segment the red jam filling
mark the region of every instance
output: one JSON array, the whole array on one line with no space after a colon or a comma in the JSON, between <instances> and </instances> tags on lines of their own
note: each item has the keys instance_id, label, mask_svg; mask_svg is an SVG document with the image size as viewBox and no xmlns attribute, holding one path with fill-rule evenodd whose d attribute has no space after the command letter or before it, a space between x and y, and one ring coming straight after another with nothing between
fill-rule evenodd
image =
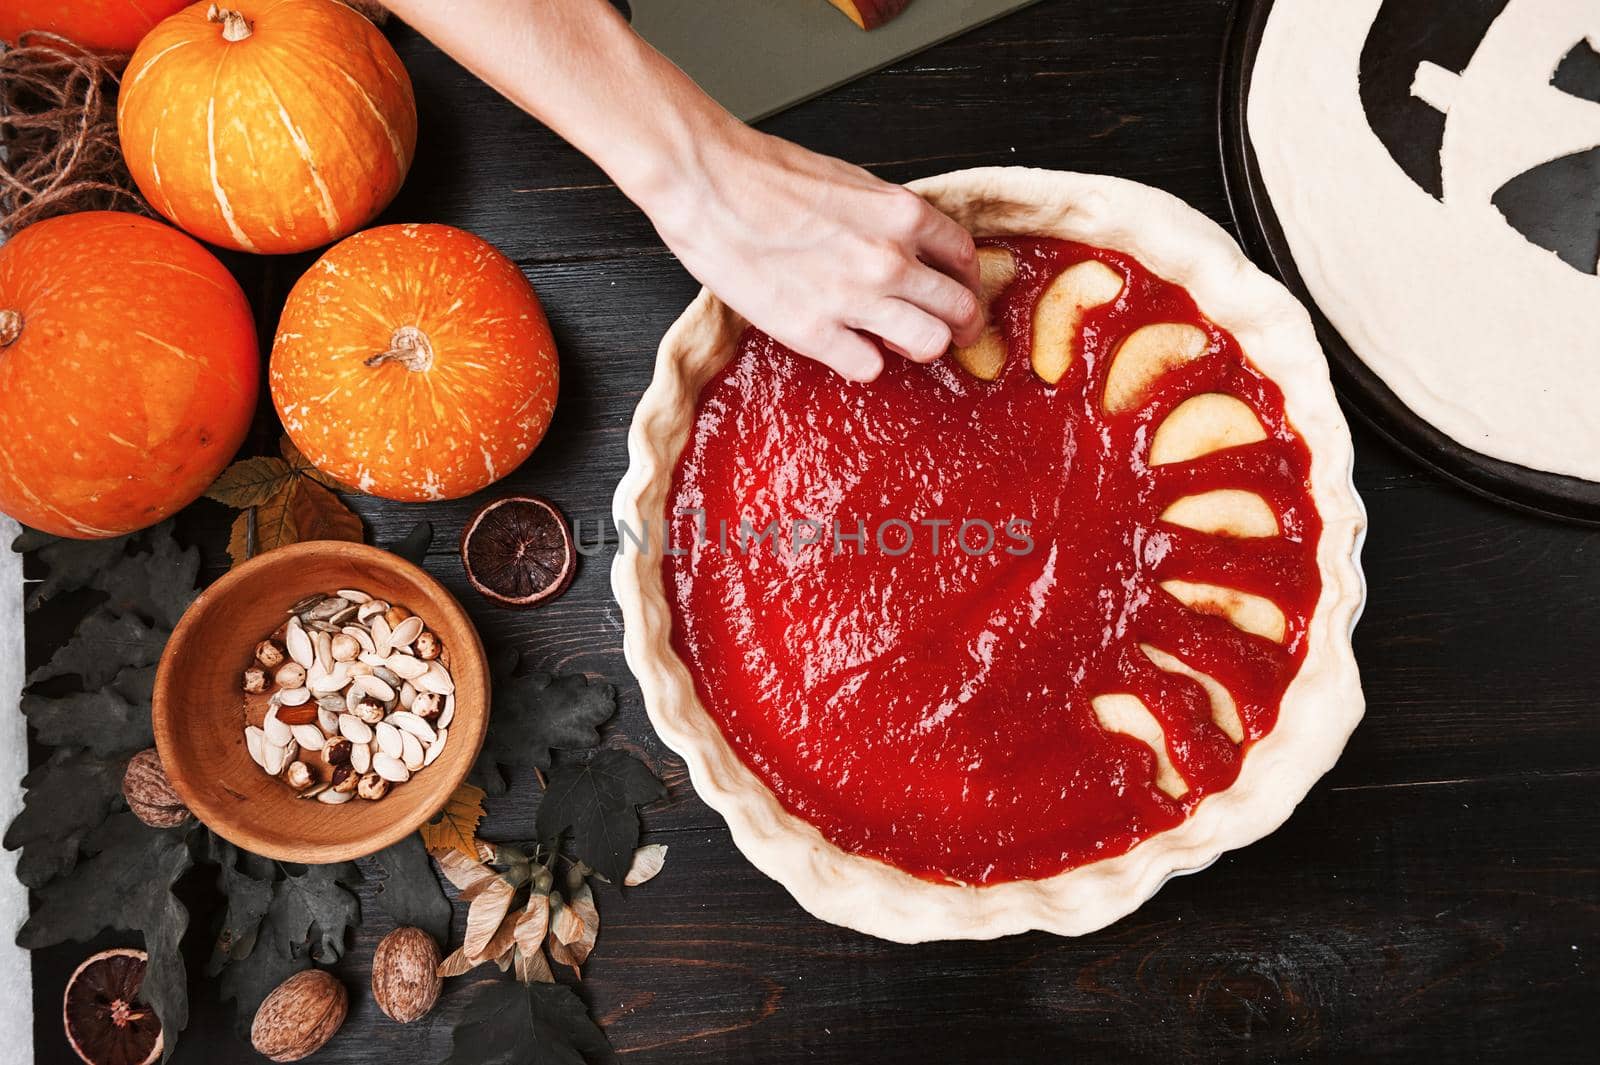
<instances>
[{"instance_id":1,"label":"red jam filling","mask_svg":"<svg viewBox=\"0 0 1600 1065\"><path fill-rule=\"evenodd\" d=\"M1314 555L1321 525L1309 492L1310 453L1285 420L1280 390L1247 361L1236 340L1202 316L1188 294L1120 254L1057 240L1020 238L986 242L1013 252L1018 276L990 307L1008 352L997 381L977 381L947 358L923 367L891 356L877 382L852 385L751 330L731 363L707 385L668 500L670 552L662 561L676 650L692 672L700 699L732 746L784 805L839 846L933 880L981 883L1040 878L1117 854L1183 821L1205 796L1230 786L1249 747L1273 729L1284 692L1300 665L1320 583ZM1080 353L1056 388L1045 385L1030 369L1031 316L1040 294L1060 270L1093 257L1126 279L1119 298L1083 316ZM1212 338L1208 353L1160 377L1136 411L1107 415L1100 402L1111 354L1139 326L1162 322L1192 323ZM1178 403L1205 391L1237 396L1257 414L1267 439L1152 468L1148 463L1151 435ZM1199 532L1161 520L1175 499L1214 489L1245 489L1265 499L1278 518L1280 536L1244 539ZM1223 586L1271 599L1287 618L1282 643L1239 629L1221 614L1188 608L1159 584L1173 579ZM1169 758L1188 788L1178 798L1157 786L1153 748L1100 724L1090 700L1105 693L1135 694L1159 723ZM1214 720L1212 703L1199 681L1157 667L1139 645L1153 645L1220 683L1232 695L1245 738L1237 745Z\"/></svg>"}]
</instances>

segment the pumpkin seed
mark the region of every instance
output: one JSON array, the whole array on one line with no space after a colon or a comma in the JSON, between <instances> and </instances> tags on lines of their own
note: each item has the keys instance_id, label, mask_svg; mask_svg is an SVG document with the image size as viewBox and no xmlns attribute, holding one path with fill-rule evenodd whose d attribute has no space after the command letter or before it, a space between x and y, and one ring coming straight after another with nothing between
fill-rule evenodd
<instances>
[{"instance_id":1,"label":"pumpkin seed","mask_svg":"<svg viewBox=\"0 0 1600 1065\"><path fill-rule=\"evenodd\" d=\"M385 779L395 783L403 783L410 779L410 771L402 761L388 754L380 752L373 756L372 765L372 770Z\"/></svg>"},{"instance_id":2,"label":"pumpkin seed","mask_svg":"<svg viewBox=\"0 0 1600 1065\"><path fill-rule=\"evenodd\" d=\"M426 748L424 760L424 767L431 765L443 752L448 736L448 730L442 728L438 731L436 740Z\"/></svg>"},{"instance_id":3,"label":"pumpkin seed","mask_svg":"<svg viewBox=\"0 0 1600 1065\"><path fill-rule=\"evenodd\" d=\"M420 691L428 691L442 695L448 695L454 693L454 684L449 672L437 662L431 662L429 666L428 672L416 678L413 682Z\"/></svg>"},{"instance_id":4,"label":"pumpkin seed","mask_svg":"<svg viewBox=\"0 0 1600 1065\"><path fill-rule=\"evenodd\" d=\"M245 739L248 753L253 761L264 770L265 766L265 749L267 745L265 735L262 729L256 726L247 726L244 730Z\"/></svg>"},{"instance_id":5,"label":"pumpkin seed","mask_svg":"<svg viewBox=\"0 0 1600 1065\"><path fill-rule=\"evenodd\" d=\"M386 659L385 667L407 680L412 680L427 672L429 668L428 664L419 659L409 655L399 654L392 654Z\"/></svg>"},{"instance_id":6,"label":"pumpkin seed","mask_svg":"<svg viewBox=\"0 0 1600 1065\"><path fill-rule=\"evenodd\" d=\"M417 638L423 630L424 626L421 618L414 615L405 619L393 628L391 635L391 647L410 646Z\"/></svg>"},{"instance_id":7,"label":"pumpkin seed","mask_svg":"<svg viewBox=\"0 0 1600 1065\"><path fill-rule=\"evenodd\" d=\"M288 764L295 760L298 754L298 748L291 738L287 745L280 746L269 743L265 746L264 755L265 760L264 769L269 775L275 777L281 774Z\"/></svg>"},{"instance_id":8,"label":"pumpkin seed","mask_svg":"<svg viewBox=\"0 0 1600 1065\"><path fill-rule=\"evenodd\" d=\"M298 794L298 798L305 799L310 799L318 796L327 791L330 786L327 782L319 782L312 785Z\"/></svg>"},{"instance_id":9,"label":"pumpkin seed","mask_svg":"<svg viewBox=\"0 0 1600 1065\"><path fill-rule=\"evenodd\" d=\"M454 694L445 695L444 707L435 723L435 727L441 730L445 729L452 722L455 709L455 701Z\"/></svg>"},{"instance_id":10,"label":"pumpkin seed","mask_svg":"<svg viewBox=\"0 0 1600 1065\"><path fill-rule=\"evenodd\" d=\"M328 624L337 628L343 626L356 617L357 607L351 604L328 619Z\"/></svg>"},{"instance_id":11,"label":"pumpkin seed","mask_svg":"<svg viewBox=\"0 0 1600 1065\"><path fill-rule=\"evenodd\" d=\"M422 745L417 736L409 732L404 732L401 737L403 746L401 760L409 771L414 772L422 768L424 763L425 753Z\"/></svg>"},{"instance_id":12,"label":"pumpkin seed","mask_svg":"<svg viewBox=\"0 0 1600 1065\"><path fill-rule=\"evenodd\" d=\"M306 622L319 621L327 621L344 610L352 604L340 596L335 595L323 598L310 608L298 613L302 620Z\"/></svg>"},{"instance_id":13,"label":"pumpkin seed","mask_svg":"<svg viewBox=\"0 0 1600 1065\"><path fill-rule=\"evenodd\" d=\"M390 609L390 604L382 600L376 599L371 599L359 606L357 617L363 624L370 624L370 618L381 616Z\"/></svg>"},{"instance_id":14,"label":"pumpkin seed","mask_svg":"<svg viewBox=\"0 0 1600 1065\"><path fill-rule=\"evenodd\" d=\"M285 631L285 644L291 658L303 667L310 669L315 659L314 649L310 638L298 618L291 618Z\"/></svg>"},{"instance_id":15,"label":"pumpkin seed","mask_svg":"<svg viewBox=\"0 0 1600 1065\"><path fill-rule=\"evenodd\" d=\"M399 704L403 709L410 710L414 703L417 693L415 688L409 681L405 681L400 689L399 696Z\"/></svg>"},{"instance_id":16,"label":"pumpkin seed","mask_svg":"<svg viewBox=\"0 0 1600 1065\"><path fill-rule=\"evenodd\" d=\"M308 684L310 692L319 696L333 695L344 690L350 682L349 671L346 663L336 663L333 670L329 673Z\"/></svg>"},{"instance_id":17,"label":"pumpkin seed","mask_svg":"<svg viewBox=\"0 0 1600 1065\"><path fill-rule=\"evenodd\" d=\"M372 618L369 623L371 633L374 643L375 653L386 658L390 651L392 644L392 631L387 621L381 615Z\"/></svg>"},{"instance_id":18,"label":"pumpkin seed","mask_svg":"<svg viewBox=\"0 0 1600 1065\"><path fill-rule=\"evenodd\" d=\"M345 711L345 703L343 697L337 696L325 697L325 701L319 701L317 717L319 726L326 735L333 735L338 733L338 723L339 715ZM330 706L328 701L332 701L336 705Z\"/></svg>"},{"instance_id":19,"label":"pumpkin seed","mask_svg":"<svg viewBox=\"0 0 1600 1065\"><path fill-rule=\"evenodd\" d=\"M416 715L407 711L398 711L388 715L387 722L400 730L415 736L424 742L431 743L435 739L436 733L432 726Z\"/></svg>"},{"instance_id":20,"label":"pumpkin seed","mask_svg":"<svg viewBox=\"0 0 1600 1065\"><path fill-rule=\"evenodd\" d=\"M339 723L339 733L353 743L370 743L373 738L372 728L353 714L345 714L340 716Z\"/></svg>"},{"instance_id":21,"label":"pumpkin seed","mask_svg":"<svg viewBox=\"0 0 1600 1065\"><path fill-rule=\"evenodd\" d=\"M326 598L325 593L314 593L303 598L288 608L287 614L298 615L312 608Z\"/></svg>"},{"instance_id":22,"label":"pumpkin seed","mask_svg":"<svg viewBox=\"0 0 1600 1065\"><path fill-rule=\"evenodd\" d=\"M359 590L347 589L340 589L334 593L349 603L359 606L368 603L372 598L369 594Z\"/></svg>"},{"instance_id":23,"label":"pumpkin seed","mask_svg":"<svg viewBox=\"0 0 1600 1065\"><path fill-rule=\"evenodd\" d=\"M268 709L261 727L268 745L283 747L293 741L290 726L280 720L277 715L277 707L273 706Z\"/></svg>"},{"instance_id":24,"label":"pumpkin seed","mask_svg":"<svg viewBox=\"0 0 1600 1065\"><path fill-rule=\"evenodd\" d=\"M303 749L313 751L320 751L325 743L325 736L321 729L316 725L307 724L291 726L291 732L296 743Z\"/></svg>"},{"instance_id":25,"label":"pumpkin seed","mask_svg":"<svg viewBox=\"0 0 1600 1065\"><path fill-rule=\"evenodd\" d=\"M317 794L316 799L323 804L338 805L351 801L355 797L353 792L340 792L328 789Z\"/></svg>"},{"instance_id":26,"label":"pumpkin seed","mask_svg":"<svg viewBox=\"0 0 1600 1065\"><path fill-rule=\"evenodd\" d=\"M331 635L325 631L318 631L315 635L313 640L316 662L324 673L332 672L333 660L331 648Z\"/></svg>"},{"instance_id":27,"label":"pumpkin seed","mask_svg":"<svg viewBox=\"0 0 1600 1065\"><path fill-rule=\"evenodd\" d=\"M384 753L397 758L402 757L404 749L402 735L398 728L386 721L375 726L375 741L379 749Z\"/></svg>"},{"instance_id":28,"label":"pumpkin seed","mask_svg":"<svg viewBox=\"0 0 1600 1065\"><path fill-rule=\"evenodd\" d=\"M292 707L303 705L311 699L311 693L307 688L299 687L297 688L282 689L275 694L274 699L277 705Z\"/></svg>"},{"instance_id":29,"label":"pumpkin seed","mask_svg":"<svg viewBox=\"0 0 1600 1065\"><path fill-rule=\"evenodd\" d=\"M358 626L346 626L341 629L341 633L351 637L357 641L364 653L375 653L371 637L365 628Z\"/></svg>"},{"instance_id":30,"label":"pumpkin seed","mask_svg":"<svg viewBox=\"0 0 1600 1065\"><path fill-rule=\"evenodd\" d=\"M359 688L367 695L387 703L397 699L397 693L392 686L375 672L374 675L357 678L352 684L352 688Z\"/></svg>"},{"instance_id":31,"label":"pumpkin seed","mask_svg":"<svg viewBox=\"0 0 1600 1065\"><path fill-rule=\"evenodd\" d=\"M355 773L364 774L370 770L371 758L372 754L370 745L366 743L353 744L351 751L350 764Z\"/></svg>"}]
</instances>

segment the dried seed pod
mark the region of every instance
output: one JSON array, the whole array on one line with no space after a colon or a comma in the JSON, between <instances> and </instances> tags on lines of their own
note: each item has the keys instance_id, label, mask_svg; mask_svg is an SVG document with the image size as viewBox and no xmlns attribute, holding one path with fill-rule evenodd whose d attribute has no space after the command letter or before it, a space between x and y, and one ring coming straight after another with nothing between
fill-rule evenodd
<instances>
[{"instance_id":1,"label":"dried seed pod","mask_svg":"<svg viewBox=\"0 0 1600 1065\"><path fill-rule=\"evenodd\" d=\"M387 713L385 706L381 702L368 698L363 698L356 705L351 714L366 724L374 726L383 721Z\"/></svg>"},{"instance_id":2,"label":"dried seed pod","mask_svg":"<svg viewBox=\"0 0 1600 1065\"><path fill-rule=\"evenodd\" d=\"M289 764L284 774L284 778L288 785L298 791L308 788L314 781L309 767L302 761L297 760Z\"/></svg>"},{"instance_id":3,"label":"dried seed pod","mask_svg":"<svg viewBox=\"0 0 1600 1065\"><path fill-rule=\"evenodd\" d=\"M426 722L433 722L440 716L443 706L444 698L436 693L426 692L416 694L409 708L409 712Z\"/></svg>"},{"instance_id":4,"label":"dried seed pod","mask_svg":"<svg viewBox=\"0 0 1600 1065\"><path fill-rule=\"evenodd\" d=\"M348 1007L347 994L342 984L325 970L312 968L295 974L287 979L268 995L258 1008L251 1027L251 1041L256 1050L273 1061L284 1062L301 1060L321 1049L338 1030L344 1021Z\"/></svg>"},{"instance_id":5,"label":"dried seed pod","mask_svg":"<svg viewBox=\"0 0 1600 1065\"><path fill-rule=\"evenodd\" d=\"M377 945L372 964L372 990L374 999L385 1014L398 1023L407 1024L424 1016L434 1007L444 982L437 972L442 959L438 945L428 934L414 927L400 927L389 934Z\"/></svg>"},{"instance_id":6,"label":"dried seed pod","mask_svg":"<svg viewBox=\"0 0 1600 1065\"><path fill-rule=\"evenodd\" d=\"M299 688L305 685L307 677L307 670L296 662L288 662L278 668L274 676L274 682L282 688L289 689Z\"/></svg>"},{"instance_id":7,"label":"dried seed pod","mask_svg":"<svg viewBox=\"0 0 1600 1065\"><path fill-rule=\"evenodd\" d=\"M268 683L266 671L262 668L257 666L253 666L244 670L242 684L243 692L253 694L265 692Z\"/></svg>"},{"instance_id":8,"label":"dried seed pod","mask_svg":"<svg viewBox=\"0 0 1600 1065\"><path fill-rule=\"evenodd\" d=\"M264 640L255 647L255 660L266 669L274 669L285 662L285 653L276 643L270 640Z\"/></svg>"},{"instance_id":9,"label":"dried seed pod","mask_svg":"<svg viewBox=\"0 0 1600 1065\"><path fill-rule=\"evenodd\" d=\"M334 768L330 781L331 790L340 793L352 793L357 788L361 775L355 772L352 766L345 764Z\"/></svg>"},{"instance_id":10,"label":"dried seed pod","mask_svg":"<svg viewBox=\"0 0 1600 1065\"><path fill-rule=\"evenodd\" d=\"M363 650L358 640L342 631L340 634L332 638L331 648L333 657L336 662L348 662L354 660Z\"/></svg>"},{"instance_id":11,"label":"dried seed pod","mask_svg":"<svg viewBox=\"0 0 1600 1065\"><path fill-rule=\"evenodd\" d=\"M334 767L350 764L353 742L342 736L335 736L328 739L322 750L322 756L325 763Z\"/></svg>"},{"instance_id":12,"label":"dried seed pod","mask_svg":"<svg viewBox=\"0 0 1600 1065\"><path fill-rule=\"evenodd\" d=\"M153 747L135 754L128 764L123 778L122 789L130 809L143 823L155 828L171 828L182 824L189 818L189 811L170 784L158 753Z\"/></svg>"},{"instance_id":13,"label":"dried seed pod","mask_svg":"<svg viewBox=\"0 0 1600 1065\"><path fill-rule=\"evenodd\" d=\"M442 644L435 633L425 629L417 637L413 645L413 649L416 657L424 661L432 661L438 659L442 651Z\"/></svg>"},{"instance_id":14,"label":"dried seed pod","mask_svg":"<svg viewBox=\"0 0 1600 1065\"><path fill-rule=\"evenodd\" d=\"M370 771L360 776L357 788L357 795L364 800L375 801L380 800L386 796L390 787L390 782L378 774Z\"/></svg>"}]
</instances>

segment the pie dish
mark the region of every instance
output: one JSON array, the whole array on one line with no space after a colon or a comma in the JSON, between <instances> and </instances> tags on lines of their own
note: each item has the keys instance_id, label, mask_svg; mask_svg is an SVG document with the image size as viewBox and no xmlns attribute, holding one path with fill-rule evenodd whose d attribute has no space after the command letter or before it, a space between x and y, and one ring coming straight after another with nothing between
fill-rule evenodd
<instances>
[{"instance_id":1,"label":"pie dish","mask_svg":"<svg viewBox=\"0 0 1600 1065\"><path fill-rule=\"evenodd\" d=\"M1252 267L1222 230L1172 196L1116 178L998 167L946 174L910 186L979 237L991 326L980 343L926 368L893 359L877 383L849 386L777 346L704 291L667 334L629 435L630 465L613 507L623 542L612 575L625 623L625 650L658 733L686 761L698 794L727 820L739 849L818 918L896 941L994 937L1031 929L1081 935L1133 911L1172 874L1194 870L1274 830L1337 757L1364 709L1349 637L1365 596L1357 559L1366 521L1351 481L1352 449L1308 315L1283 288Z\"/></svg>"}]
</instances>

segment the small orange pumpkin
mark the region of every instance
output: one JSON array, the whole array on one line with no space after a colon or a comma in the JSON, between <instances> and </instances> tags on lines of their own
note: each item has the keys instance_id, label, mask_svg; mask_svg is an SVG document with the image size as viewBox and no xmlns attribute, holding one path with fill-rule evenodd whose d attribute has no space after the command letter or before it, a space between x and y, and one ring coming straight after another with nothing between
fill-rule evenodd
<instances>
[{"instance_id":1,"label":"small orange pumpkin","mask_svg":"<svg viewBox=\"0 0 1600 1065\"><path fill-rule=\"evenodd\" d=\"M512 471L533 451L550 425L558 390L559 369L554 342L538 297L519 269L489 243L449 225L384 226L357 234L329 250L293 287L284 309L271 355L269 377L274 404L292 441L317 468L365 492L396 500L417 501L456 498L473 493Z\"/></svg>"},{"instance_id":2,"label":"small orange pumpkin","mask_svg":"<svg viewBox=\"0 0 1600 1065\"><path fill-rule=\"evenodd\" d=\"M411 82L397 54L373 23L338 0L229 0L226 8L201 1L165 20L147 35L130 61L119 98L118 119L122 152L141 192L157 210L182 228L214 244L249 252L286 253L320 247L368 224L397 194L415 153L417 121Z\"/></svg>"},{"instance_id":3,"label":"small orange pumpkin","mask_svg":"<svg viewBox=\"0 0 1600 1065\"><path fill-rule=\"evenodd\" d=\"M84 212L36 222L0 248L0 510L42 531L75 538L110 538L156 523L197 498L226 465L243 441L256 407L260 362L251 311L239 285L217 259L193 239L155 220L116 212Z\"/></svg>"},{"instance_id":4,"label":"small orange pumpkin","mask_svg":"<svg viewBox=\"0 0 1600 1065\"><path fill-rule=\"evenodd\" d=\"M186 6L190 0L5 0L0 6L0 41L15 46L26 31L43 31L64 37L91 51L109 54L132 52L146 33L162 19Z\"/></svg>"}]
</instances>

